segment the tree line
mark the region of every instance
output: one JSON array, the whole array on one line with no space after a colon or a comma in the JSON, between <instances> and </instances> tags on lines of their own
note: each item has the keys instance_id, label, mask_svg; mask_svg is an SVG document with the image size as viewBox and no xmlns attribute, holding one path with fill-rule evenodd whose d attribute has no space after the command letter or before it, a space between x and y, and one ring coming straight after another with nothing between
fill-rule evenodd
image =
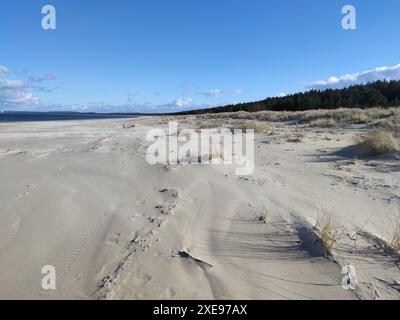
<instances>
[{"instance_id":1,"label":"tree line","mask_svg":"<svg viewBox=\"0 0 400 320\"><path fill-rule=\"evenodd\" d=\"M274 111L302 111L314 109L358 108L383 107L389 107L400 106L400 81L383 81L379 81L356 85L341 89L312 90L305 92L292 94L282 97L275 97L269 98L259 101L228 105L219 107L181 112L178 114L192 114L209 113L232 112L244 111L253 112L269 110Z\"/></svg>"}]
</instances>

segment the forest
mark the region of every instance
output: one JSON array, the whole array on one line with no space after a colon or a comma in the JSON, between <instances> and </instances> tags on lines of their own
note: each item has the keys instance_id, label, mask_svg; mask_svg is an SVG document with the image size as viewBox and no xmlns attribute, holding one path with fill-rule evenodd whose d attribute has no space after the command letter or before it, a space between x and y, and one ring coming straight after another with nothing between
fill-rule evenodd
<instances>
[{"instance_id":1,"label":"forest","mask_svg":"<svg viewBox=\"0 0 400 320\"><path fill-rule=\"evenodd\" d=\"M194 114L209 113L232 112L242 111L253 112L269 110L274 111L301 111L315 109L357 108L384 107L391 107L400 106L400 81L383 81L379 81L356 85L341 89L312 90L305 92L292 94L282 97L272 97L259 101L228 105L218 107L181 112L178 114Z\"/></svg>"}]
</instances>

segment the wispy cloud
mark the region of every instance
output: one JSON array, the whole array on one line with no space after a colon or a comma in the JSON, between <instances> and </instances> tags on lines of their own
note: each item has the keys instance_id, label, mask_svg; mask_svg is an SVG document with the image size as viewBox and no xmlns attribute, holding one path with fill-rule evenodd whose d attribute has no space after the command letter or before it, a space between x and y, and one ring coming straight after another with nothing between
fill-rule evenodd
<instances>
[{"instance_id":1,"label":"wispy cloud","mask_svg":"<svg viewBox=\"0 0 400 320\"><path fill-rule=\"evenodd\" d=\"M220 94L224 91L220 89L212 89L210 90L209 90L198 92L199 95L202 95L208 97L216 97L220 96Z\"/></svg>"},{"instance_id":2,"label":"wispy cloud","mask_svg":"<svg viewBox=\"0 0 400 320\"><path fill-rule=\"evenodd\" d=\"M193 99L189 97L185 97L187 98L180 98L175 100L172 105L173 105L177 107L187 107L191 105L193 101Z\"/></svg>"},{"instance_id":3,"label":"wispy cloud","mask_svg":"<svg viewBox=\"0 0 400 320\"><path fill-rule=\"evenodd\" d=\"M57 89L55 88L53 89L45 87L46 86L35 86L32 88L34 92L51 93L55 90Z\"/></svg>"},{"instance_id":4,"label":"wispy cloud","mask_svg":"<svg viewBox=\"0 0 400 320\"><path fill-rule=\"evenodd\" d=\"M374 69L362 72L353 73L340 76L332 76L327 79L313 82L307 86L308 89L312 89L321 90L330 88L334 89L338 89L346 87L357 84L363 84L374 81L381 80L400 80L400 64L393 66L389 66L378 67Z\"/></svg>"},{"instance_id":5,"label":"wispy cloud","mask_svg":"<svg viewBox=\"0 0 400 320\"><path fill-rule=\"evenodd\" d=\"M9 71L7 67L0 65L0 108L17 108L27 106L37 106L39 103L39 98L28 91L28 85L24 81L15 79L9 77L8 73Z\"/></svg>"},{"instance_id":6,"label":"wispy cloud","mask_svg":"<svg viewBox=\"0 0 400 320\"><path fill-rule=\"evenodd\" d=\"M237 94L242 94L244 90L240 89L230 90L216 89L212 89L210 90L200 91L196 93L198 94L207 97L219 97L224 94L224 95Z\"/></svg>"},{"instance_id":7,"label":"wispy cloud","mask_svg":"<svg viewBox=\"0 0 400 320\"><path fill-rule=\"evenodd\" d=\"M167 103L160 104L156 104L149 102L135 102L131 99L129 99L125 102L111 102L102 100L85 103L69 104L45 104L41 105L41 111L68 111L110 113L114 112L133 113L154 113L177 112L194 108L208 107L210 105L194 105L194 99L186 97L188 98L180 98Z\"/></svg>"},{"instance_id":8,"label":"wispy cloud","mask_svg":"<svg viewBox=\"0 0 400 320\"><path fill-rule=\"evenodd\" d=\"M32 95L27 95L23 96L15 96L14 104L11 106L11 100L9 103L6 110L35 111L63 111L86 112L111 113L115 112L126 113L161 113L178 112L188 110L215 107L219 105L213 104L195 103L193 99L189 98L182 98L174 100L170 102L157 104L150 102L136 102L131 99L124 102L113 102L101 100L82 103L72 103L68 104L60 103L45 103L42 101L37 101L37 103L32 103L36 98ZM0 110L3 105L0 96ZM22 103L25 98L26 103Z\"/></svg>"},{"instance_id":9,"label":"wispy cloud","mask_svg":"<svg viewBox=\"0 0 400 320\"><path fill-rule=\"evenodd\" d=\"M0 75L3 74L7 73L9 71L8 68L2 65L0 65Z\"/></svg>"},{"instance_id":10,"label":"wispy cloud","mask_svg":"<svg viewBox=\"0 0 400 320\"><path fill-rule=\"evenodd\" d=\"M4 78L0 78L0 89L3 90L10 90L21 89L27 86L25 84L23 81L19 80L10 79Z\"/></svg>"},{"instance_id":11,"label":"wispy cloud","mask_svg":"<svg viewBox=\"0 0 400 320\"><path fill-rule=\"evenodd\" d=\"M33 95L32 93L26 92L19 91L15 92L10 92L3 95L2 96L0 91L0 106L1 104L1 99L2 101L4 106L20 107L29 106L36 106L38 105L40 101L38 97Z\"/></svg>"},{"instance_id":12,"label":"wispy cloud","mask_svg":"<svg viewBox=\"0 0 400 320\"><path fill-rule=\"evenodd\" d=\"M187 85L183 85L182 88L185 90L190 91L195 89L195 86L191 84L185 84Z\"/></svg>"},{"instance_id":13,"label":"wispy cloud","mask_svg":"<svg viewBox=\"0 0 400 320\"><path fill-rule=\"evenodd\" d=\"M57 79L55 75L51 74L48 74L42 77L39 77L33 76L28 79L32 82L40 82L38 83L45 81L52 81Z\"/></svg>"}]
</instances>

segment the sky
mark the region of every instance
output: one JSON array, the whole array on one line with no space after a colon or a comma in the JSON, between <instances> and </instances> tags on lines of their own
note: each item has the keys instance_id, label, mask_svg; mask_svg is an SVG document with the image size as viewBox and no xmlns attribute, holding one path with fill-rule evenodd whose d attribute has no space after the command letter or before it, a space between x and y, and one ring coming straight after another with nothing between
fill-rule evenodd
<instances>
[{"instance_id":1,"label":"sky","mask_svg":"<svg viewBox=\"0 0 400 320\"><path fill-rule=\"evenodd\" d=\"M0 12L0 110L127 112L167 112L253 101L313 89L337 88L378 79L400 79L400 42L398 38L400 27L400 1L395 0L217 0L47 0L2 0ZM42 29L43 5L53 5L56 10L56 30ZM353 5L356 10L356 30L342 29L343 5Z\"/></svg>"}]
</instances>

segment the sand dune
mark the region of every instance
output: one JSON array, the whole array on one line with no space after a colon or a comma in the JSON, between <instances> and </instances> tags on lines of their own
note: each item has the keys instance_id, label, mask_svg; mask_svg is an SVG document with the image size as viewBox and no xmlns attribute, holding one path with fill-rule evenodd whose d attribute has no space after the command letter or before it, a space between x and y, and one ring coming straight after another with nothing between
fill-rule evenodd
<instances>
[{"instance_id":1,"label":"sand dune","mask_svg":"<svg viewBox=\"0 0 400 320\"><path fill-rule=\"evenodd\" d=\"M345 149L353 144L352 137L364 128L355 126L338 130L303 128L300 140L297 127L274 123L274 134L256 134L255 172L249 176L236 176L234 165L172 166L147 164L145 157L147 145L145 135L150 128L166 126L166 119L146 118L129 121L135 126L126 125L128 120L106 120L0 124L0 298L67 299L399 299L399 256L387 252L382 245L395 205L400 199L400 177L398 160L394 158L373 158L354 160L354 150ZM327 257L313 237L314 209L323 206L334 219L339 231L337 248L332 256ZM57 272L57 290L43 290L41 286L41 267L52 264ZM354 265L359 283L356 290L342 289L342 265ZM196 125L196 119L187 118L181 124L191 127ZM267 210L268 224L261 220Z\"/></svg>"}]
</instances>

